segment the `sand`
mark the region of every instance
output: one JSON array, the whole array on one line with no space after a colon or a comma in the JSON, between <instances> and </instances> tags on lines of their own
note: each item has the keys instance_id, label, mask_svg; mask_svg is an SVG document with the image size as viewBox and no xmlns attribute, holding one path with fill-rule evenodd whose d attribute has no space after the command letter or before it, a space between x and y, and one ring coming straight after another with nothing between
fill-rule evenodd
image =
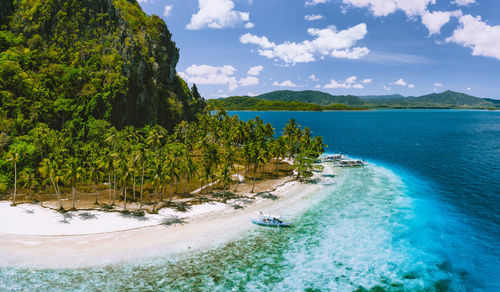
<instances>
[{"instance_id":1,"label":"sand","mask_svg":"<svg viewBox=\"0 0 500 292\"><path fill-rule=\"evenodd\" d=\"M169 209L163 209L156 215L146 215L143 220L117 213L109 213L98 211L82 211L72 212L70 217L36 205L20 205L16 207L9 206L7 202L0 203L0 266L7 267L46 268L74 268L127 263L131 263L148 258L175 256L215 248L232 240L236 240L251 229L260 227L250 224L249 219L258 216L259 212L278 214L292 214L306 210L313 200L307 200L321 189L322 185L303 184L293 180L278 187L272 193L279 198L276 200L256 198L252 204L244 205L244 209L234 209L231 204L216 203L212 202L194 206L186 212L180 212Z\"/></svg>"}]
</instances>

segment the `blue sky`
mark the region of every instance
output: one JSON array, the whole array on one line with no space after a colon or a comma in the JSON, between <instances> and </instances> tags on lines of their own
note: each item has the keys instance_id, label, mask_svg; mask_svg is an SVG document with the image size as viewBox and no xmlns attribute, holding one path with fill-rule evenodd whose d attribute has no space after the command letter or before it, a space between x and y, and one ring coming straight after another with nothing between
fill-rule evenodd
<instances>
[{"instance_id":1,"label":"blue sky","mask_svg":"<svg viewBox=\"0 0 500 292\"><path fill-rule=\"evenodd\" d=\"M164 19L180 51L180 59L176 70L189 84L196 83L205 99L235 95L254 95L282 89L299 90L319 90L334 94L374 95L385 94L421 95L450 89L481 97L500 98L500 0L485 0L138 0L146 13L158 15Z\"/></svg>"}]
</instances>

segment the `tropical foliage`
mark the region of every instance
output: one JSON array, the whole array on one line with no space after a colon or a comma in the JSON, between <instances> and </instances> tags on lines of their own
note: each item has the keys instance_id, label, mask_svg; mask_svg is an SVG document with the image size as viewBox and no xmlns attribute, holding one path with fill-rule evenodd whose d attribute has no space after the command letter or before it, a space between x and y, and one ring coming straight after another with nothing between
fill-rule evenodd
<instances>
[{"instance_id":1,"label":"tropical foliage","mask_svg":"<svg viewBox=\"0 0 500 292\"><path fill-rule=\"evenodd\" d=\"M241 110L264 111L314 111L337 110L365 110L370 108L364 107L349 106L342 104L331 104L325 106L311 103L307 103L295 101L274 100L272 101L255 97L239 96L233 96L231 97L208 100L208 105L216 109L231 110Z\"/></svg>"},{"instance_id":2,"label":"tropical foliage","mask_svg":"<svg viewBox=\"0 0 500 292\"><path fill-rule=\"evenodd\" d=\"M243 173L247 180L255 186L256 180L261 176L264 169L277 173L279 163L285 159L296 157L300 159L296 166L299 180L307 177L314 165L302 161L307 158L308 162L322 153L324 146L321 137L312 137L309 129L300 127L293 119L283 130L283 136L276 137L273 129L270 124L266 124L258 117L245 122L222 111L213 114L208 110L203 114L199 114L197 122L182 122L170 131L158 125L135 128L131 126L118 130L105 120L91 120L88 125L88 134L84 140L72 135L72 131L68 129L55 130L42 123L38 124L25 135L15 137L3 152L4 162L1 166L2 173L8 177L9 186L16 187L18 171L26 193L55 194L62 209L63 189L66 189L74 209L75 196L85 187L95 193L99 189L108 191L108 202L98 202L96 196L96 204L114 205L118 199L124 202L123 207L126 211L128 201L139 201L142 209L146 189L154 210L158 202L165 199L171 201L174 196L188 193L192 188L188 185L194 180L198 181L204 193L210 192L218 184L226 191L233 186L237 189L238 181L233 179L234 174Z\"/></svg>"}]
</instances>

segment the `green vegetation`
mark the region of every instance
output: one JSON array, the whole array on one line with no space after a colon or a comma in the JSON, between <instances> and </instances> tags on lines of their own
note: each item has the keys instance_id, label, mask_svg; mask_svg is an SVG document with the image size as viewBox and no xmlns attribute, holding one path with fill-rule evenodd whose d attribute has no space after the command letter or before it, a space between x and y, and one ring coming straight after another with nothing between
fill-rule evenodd
<instances>
[{"instance_id":1,"label":"green vegetation","mask_svg":"<svg viewBox=\"0 0 500 292\"><path fill-rule=\"evenodd\" d=\"M199 94L191 91L183 80L177 76L175 69L179 56L178 51L164 22L159 17L146 15L135 1L119 0L59 0L43 1L11 0L2 2L2 13L0 17L0 116L9 121L11 135L24 135L38 123L43 123L54 129L71 129L73 135L84 139L87 130L86 122L95 119L106 120L119 129L127 125L140 126L157 123L171 130L180 120L193 120L198 112L202 110L204 103Z\"/></svg>"},{"instance_id":2,"label":"green vegetation","mask_svg":"<svg viewBox=\"0 0 500 292\"><path fill-rule=\"evenodd\" d=\"M282 90L278 91L275 91L257 96L257 98L267 100L296 101L306 103L310 103L319 105L323 106L327 106L333 104L342 104L350 106L360 107L364 106L364 102L359 97L351 95L343 96L334 96L330 94L324 92L308 90L306 91L299 91Z\"/></svg>"},{"instance_id":3,"label":"green vegetation","mask_svg":"<svg viewBox=\"0 0 500 292\"><path fill-rule=\"evenodd\" d=\"M466 109L493 109L500 108L500 101L492 99L484 99L475 97L461 93L450 91L426 95L418 97L405 97L401 95L364 96L360 97L352 96L333 96L327 93L316 91L301 91L297 92L293 91L284 90L282 91L276 91L254 97L236 96L211 100L207 102L215 108L230 110L244 110L265 111L269 110L298 111L352 110L365 110L373 108L419 108Z\"/></svg>"},{"instance_id":4,"label":"green vegetation","mask_svg":"<svg viewBox=\"0 0 500 292\"><path fill-rule=\"evenodd\" d=\"M366 99L366 104L373 107L382 108L438 108L469 109L486 109L495 107L491 100L474 97L466 94L450 91L449 90L441 93L437 93L416 97L404 97L396 95L392 96L370 97Z\"/></svg>"},{"instance_id":5,"label":"green vegetation","mask_svg":"<svg viewBox=\"0 0 500 292\"><path fill-rule=\"evenodd\" d=\"M15 137L6 150L1 153L7 159L0 165L3 175L9 174L9 183L15 187L18 170L23 174L24 187L31 192L55 194L62 210L62 187L70 188L73 210L76 196L80 188L91 186L92 191L96 192L100 184L102 189L106 182L109 195L107 204L112 207L119 196L124 202L124 210L127 210L128 195L132 194L134 202L138 192L141 209L144 203L146 185L152 192L153 211L158 202L167 194L171 202L173 195L190 193L189 183L196 178L205 192L211 191L216 183L223 184L224 192L233 185L232 175L243 167L245 178L253 180L253 188L257 177L261 176L264 168L278 170L277 164L287 157L297 157L298 179L307 178L315 166L310 162L324 151L321 137L312 137L309 128L302 129L293 119L285 128L283 136L275 138L273 128L258 118L245 122L222 111L215 114L208 112L198 115L198 122L182 122L170 133L164 128L158 125L136 129L132 125L118 130L105 120L94 120L88 124L89 134L87 141L75 140L67 129L60 131L51 129L45 124L39 123L26 135ZM11 197L15 205L16 196ZM3 185L4 192L7 186Z\"/></svg>"},{"instance_id":6,"label":"green vegetation","mask_svg":"<svg viewBox=\"0 0 500 292\"><path fill-rule=\"evenodd\" d=\"M232 110L241 110L264 111L314 111L337 110L364 110L369 109L364 107L355 107L342 104L332 104L325 106L310 103L306 103L295 101L288 101L278 100L272 101L260 99L261 98L242 96L232 96L232 97L208 100L208 105L215 109Z\"/></svg>"}]
</instances>

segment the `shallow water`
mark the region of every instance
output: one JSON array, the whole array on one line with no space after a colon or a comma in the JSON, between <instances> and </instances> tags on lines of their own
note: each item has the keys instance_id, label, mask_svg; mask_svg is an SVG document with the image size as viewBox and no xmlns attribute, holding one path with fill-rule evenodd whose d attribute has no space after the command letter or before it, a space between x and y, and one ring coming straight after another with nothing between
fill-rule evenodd
<instances>
[{"instance_id":1,"label":"shallow water","mask_svg":"<svg viewBox=\"0 0 500 292\"><path fill-rule=\"evenodd\" d=\"M140 290L175 290L190 291L205 290L290 291L304 290L315 291L351 291L361 287L368 289L381 288L388 291L496 291L500 290L499 217L500 114L484 112L432 111L382 111L361 113L258 113L263 118L280 128L292 114L304 125L309 125L316 133L324 136L330 152L342 151L370 161L369 167L354 169L340 169L333 185L323 185L321 191L309 199L314 200L313 207L301 214L287 214L296 226L288 229L270 229L256 226L246 237L213 250L177 258L163 258L125 265L72 270L46 270L0 269L0 290L73 290L90 291L135 289ZM237 113L245 119L256 113ZM324 182L330 182L332 178L324 177Z\"/></svg>"}]
</instances>

